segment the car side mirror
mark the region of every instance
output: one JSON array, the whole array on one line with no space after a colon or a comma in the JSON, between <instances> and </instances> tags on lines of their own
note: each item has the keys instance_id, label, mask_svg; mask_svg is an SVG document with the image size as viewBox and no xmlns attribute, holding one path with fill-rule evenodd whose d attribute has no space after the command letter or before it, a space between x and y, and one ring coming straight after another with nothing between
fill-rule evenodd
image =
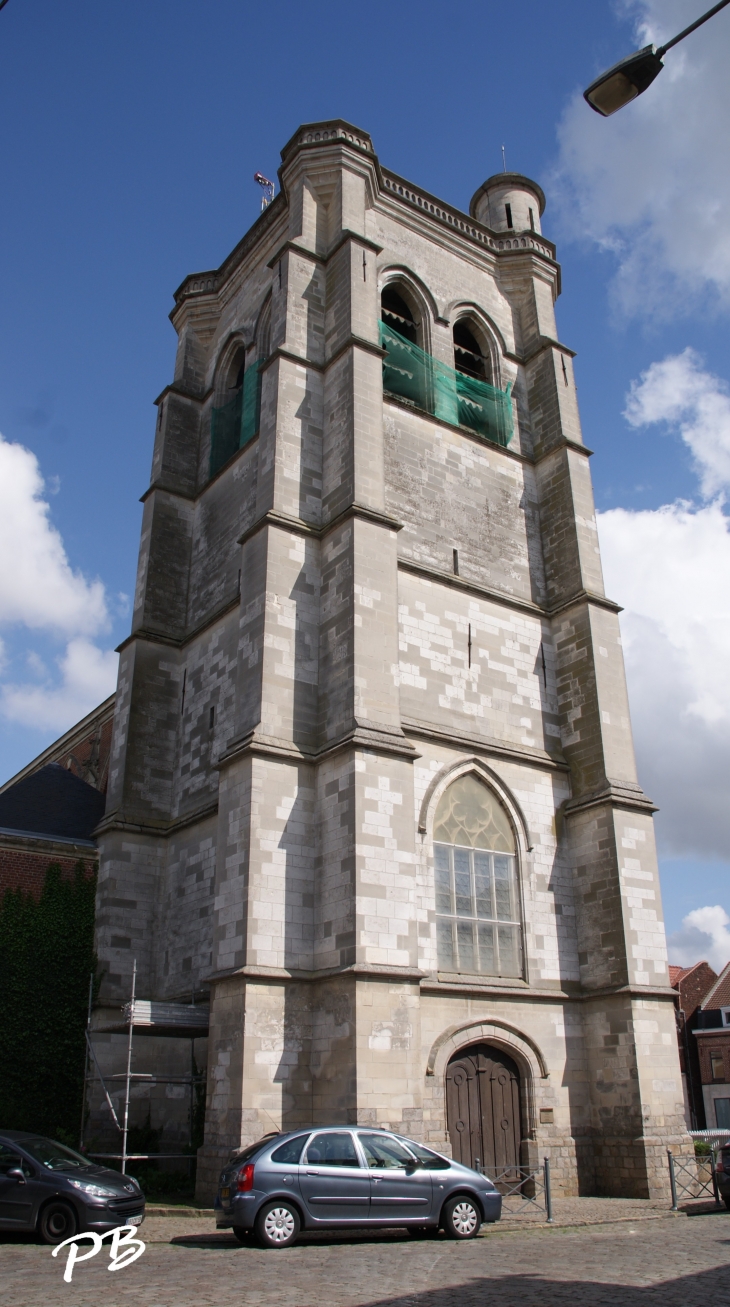
<instances>
[{"instance_id":1,"label":"car side mirror","mask_svg":"<svg viewBox=\"0 0 730 1307\"><path fill-rule=\"evenodd\" d=\"M7 1178L15 1180L25 1184L25 1176L21 1167L12 1167L6 1172Z\"/></svg>"}]
</instances>

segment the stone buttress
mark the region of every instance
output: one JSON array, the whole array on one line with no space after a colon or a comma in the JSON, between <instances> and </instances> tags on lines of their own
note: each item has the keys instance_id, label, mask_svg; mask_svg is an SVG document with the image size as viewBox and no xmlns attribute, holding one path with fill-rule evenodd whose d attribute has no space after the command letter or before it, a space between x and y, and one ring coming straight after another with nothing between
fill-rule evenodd
<instances>
[{"instance_id":1,"label":"stone buttress","mask_svg":"<svg viewBox=\"0 0 730 1307\"><path fill-rule=\"evenodd\" d=\"M279 194L219 270L186 278L171 316L179 338L175 379L159 399L152 481L146 493L133 632L122 648L107 809L100 841L98 947L104 970L102 1002L110 1008L126 998L134 955L140 996L180 1001L209 989L211 1000L205 1138L198 1164L199 1194L207 1199L229 1151L270 1131L321 1122L382 1123L448 1150L445 1068L461 1049L486 1043L512 1060L520 1079L522 1160L550 1157L560 1190L652 1196L665 1192L665 1150L685 1137L650 803L636 777L616 604L604 595L588 461L580 430L571 351L558 342L554 313L560 278L553 245L540 233L541 191L515 173L489 179L464 215L382 169L367 134L337 121L301 128L283 150ZM514 831L524 960L519 976L447 971L437 950L433 815L450 782L466 773L479 777L502 806ZM410 302L423 350L453 368L453 325L464 313L480 332L495 387L511 390L514 433L506 449L383 389L381 294L390 284ZM210 435L235 375L259 368L260 412L255 435L216 467Z\"/></svg>"}]
</instances>

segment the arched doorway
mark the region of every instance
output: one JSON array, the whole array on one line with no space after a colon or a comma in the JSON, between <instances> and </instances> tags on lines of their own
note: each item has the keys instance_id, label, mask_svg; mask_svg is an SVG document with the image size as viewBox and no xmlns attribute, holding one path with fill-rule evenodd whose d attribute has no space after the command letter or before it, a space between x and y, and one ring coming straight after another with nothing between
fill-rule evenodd
<instances>
[{"instance_id":1,"label":"arched doorway","mask_svg":"<svg viewBox=\"0 0 730 1307\"><path fill-rule=\"evenodd\" d=\"M478 1044L459 1051L448 1064L446 1074L446 1099L448 1128L454 1159L468 1166L481 1164L490 1175L520 1166L521 1124L520 1077L516 1063L498 1048L485 1044Z\"/></svg>"}]
</instances>

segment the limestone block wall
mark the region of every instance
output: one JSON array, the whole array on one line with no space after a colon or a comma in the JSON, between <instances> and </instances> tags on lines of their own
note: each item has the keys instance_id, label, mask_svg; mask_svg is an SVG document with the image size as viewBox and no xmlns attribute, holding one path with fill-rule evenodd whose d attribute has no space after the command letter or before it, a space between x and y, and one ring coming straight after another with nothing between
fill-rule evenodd
<instances>
[{"instance_id":1,"label":"limestone block wall","mask_svg":"<svg viewBox=\"0 0 730 1307\"><path fill-rule=\"evenodd\" d=\"M449 586L403 571L400 578L400 699L404 719L432 723L447 730L460 731L517 748L529 756L530 752L560 757L560 721L556 694L554 653L549 626L533 616L470 593L465 587Z\"/></svg>"},{"instance_id":2,"label":"limestone block wall","mask_svg":"<svg viewBox=\"0 0 730 1307\"><path fill-rule=\"evenodd\" d=\"M365 133L338 122L302 128L282 152L281 192L219 269L189 277L178 290L173 318L179 340L174 382L160 395L151 486L146 496L133 631L122 652L107 811L101 841L99 949L105 967L104 1002L126 997L133 956L140 967L140 994L173 997L206 986L212 995L206 1137L199 1164L203 1197L230 1149L277 1128L331 1120L387 1123L446 1147L444 1076L449 1054L480 1039L511 1051L522 1077L525 1161L551 1155L558 1188L587 1191L658 1192L663 1182L662 1146L675 1137L681 1093L668 985L651 813L636 777L616 605L604 596L588 460L580 429L571 351L558 341L554 310L560 282L554 247L535 229L490 229L383 170ZM498 795L512 822L518 850L525 965L520 979L441 973L435 946L433 813L446 784L470 768ZM381 289L391 283L408 289L424 350L452 367L454 321L467 311L481 333L495 386L512 388L515 429L508 450L383 394L379 322ZM262 360L260 431L210 480L211 414L243 352L247 366ZM522 208L540 189L513 177ZM489 211L490 181L479 192L478 212Z\"/></svg>"}]
</instances>

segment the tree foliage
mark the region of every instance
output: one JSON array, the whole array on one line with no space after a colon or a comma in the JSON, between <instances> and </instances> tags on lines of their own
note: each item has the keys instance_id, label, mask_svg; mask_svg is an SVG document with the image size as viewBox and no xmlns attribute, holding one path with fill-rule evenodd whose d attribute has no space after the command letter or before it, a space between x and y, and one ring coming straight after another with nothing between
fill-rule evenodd
<instances>
[{"instance_id":1,"label":"tree foliage","mask_svg":"<svg viewBox=\"0 0 730 1307\"><path fill-rule=\"evenodd\" d=\"M5 891L0 907L0 1128L35 1130L70 1144L78 1143L82 1106L85 1057L85 1032L90 974L97 974L93 940L96 878L79 862L72 877L64 877L58 864L50 864L39 899L21 889Z\"/></svg>"}]
</instances>

